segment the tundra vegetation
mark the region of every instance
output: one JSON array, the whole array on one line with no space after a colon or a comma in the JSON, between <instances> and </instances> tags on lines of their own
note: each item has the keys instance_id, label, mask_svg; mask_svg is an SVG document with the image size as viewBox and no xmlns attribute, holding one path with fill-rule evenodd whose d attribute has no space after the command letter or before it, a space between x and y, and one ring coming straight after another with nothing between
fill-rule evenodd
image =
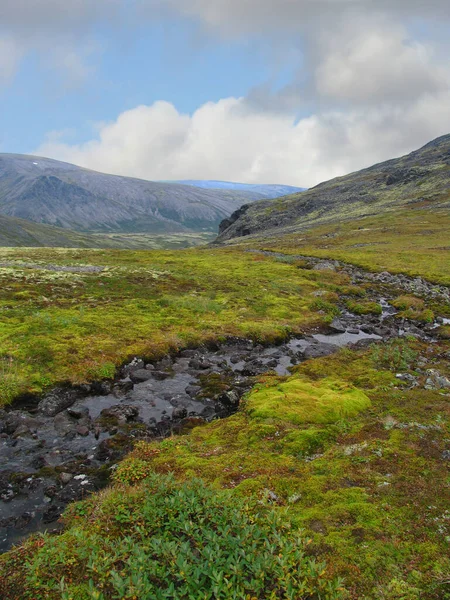
<instances>
[{"instance_id":1,"label":"tundra vegetation","mask_svg":"<svg viewBox=\"0 0 450 600\"><path fill-rule=\"evenodd\" d=\"M66 530L58 536L37 534L0 558L0 585L4 599L188 598L429 600L450 599L450 488L449 471L450 407L448 390L426 385L428 367L450 378L448 326L443 325L435 344L408 337L384 342L365 349L343 349L334 355L302 362L285 378L270 372L259 378L234 415L163 440L140 441L115 470L111 487L69 507L64 517ZM288 258L251 253L247 245L172 251L9 249L1 250L0 388L3 405L24 393L38 393L63 381L74 383L113 377L117 366L136 355L150 358L231 335L249 337L260 342L273 341L329 324L343 306L362 314L377 312L365 285L352 285L347 274L328 270L312 270L296 256L302 254L343 260L371 269L420 276L437 283L449 284L450 249L443 240L450 229L448 217L418 210L392 218L392 213L318 229L273 240L253 240L253 247L282 251ZM401 317L427 323L431 313L449 315L447 304L398 291L394 303Z\"/></svg>"}]
</instances>

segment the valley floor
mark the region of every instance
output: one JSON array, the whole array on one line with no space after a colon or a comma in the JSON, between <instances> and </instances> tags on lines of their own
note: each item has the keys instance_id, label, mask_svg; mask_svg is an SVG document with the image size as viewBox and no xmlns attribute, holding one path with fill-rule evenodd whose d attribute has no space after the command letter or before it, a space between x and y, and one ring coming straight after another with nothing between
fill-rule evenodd
<instances>
[{"instance_id":1,"label":"valley floor","mask_svg":"<svg viewBox=\"0 0 450 600\"><path fill-rule=\"evenodd\" d=\"M153 363L170 353L233 336L252 339L254 343L278 342L328 327L338 315L363 314L384 339L370 346L346 348L325 357L306 357L285 377L273 372L257 375L235 414L163 440L141 440L113 472L113 486L69 507L65 515L66 531L59 536L36 536L0 558L0 584L5 599L214 598L334 598L404 600L436 600L450 598L450 470L450 331L445 321L435 322L437 316L450 318L450 307L443 297L427 291L421 296L369 277L365 279L334 264L312 265L296 256L301 254L342 260L373 270L420 276L436 284L449 284L450 247L444 245L450 222L447 216L415 211L394 222L391 214L275 240L252 240L249 246L165 252L3 249L0 255L1 301L0 350L2 375L0 390L5 405L21 394L37 394L65 381L75 384L114 377L117 366L138 355ZM396 327L383 325L379 296L386 297L398 313L389 317ZM230 389L213 379L208 390L212 399ZM282 252L284 256L248 252L256 248ZM409 335L396 337L400 328L409 328Z\"/></svg>"}]
</instances>

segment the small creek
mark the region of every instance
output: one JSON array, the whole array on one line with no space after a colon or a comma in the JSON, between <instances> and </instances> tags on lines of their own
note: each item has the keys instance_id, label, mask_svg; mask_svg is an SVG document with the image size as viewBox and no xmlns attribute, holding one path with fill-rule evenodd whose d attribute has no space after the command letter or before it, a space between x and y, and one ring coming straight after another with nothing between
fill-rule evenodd
<instances>
[{"instance_id":1,"label":"small creek","mask_svg":"<svg viewBox=\"0 0 450 600\"><path fill-rule=\"evenodd\" d=\"M305 360L332 354L341 347L351 345L360 347L407 332L431 339L432 326L422 329L394 318L395 310L385 299L378 299L383 309L382 316L357 316L344 311L328 331L291 339L285 344L266 347L256 345L249 340L232 339L212 349L185 350L175 357L167 357L152 365L137 359L123 368L118 381L71 389L56 390L39 401L22 402L0 413L0 551L5 551L31 532L58 528L58 519L67 504L105 486L113 467L131 448L137 439L161 438L168 435L187 432L193 427L213 419L227 416L236 410L243 394L251 388L257 376L268 371L275 371L280 375L287 375L291 367Z\"/></svg>"}]
</instances>

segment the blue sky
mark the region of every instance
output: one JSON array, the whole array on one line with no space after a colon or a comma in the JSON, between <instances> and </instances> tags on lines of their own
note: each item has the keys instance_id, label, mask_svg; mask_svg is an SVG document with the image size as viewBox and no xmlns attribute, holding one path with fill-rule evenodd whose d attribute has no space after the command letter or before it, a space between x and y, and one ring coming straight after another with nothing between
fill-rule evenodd
<instances>
[{"instance_id":1,"label":"blue sky","mask_svg":"<svg viewBox=\"0 0 450 600\"><path fill-rule=\"evenodd\" d=\"M447 0L389 0L189 0L65 0L0 0L0 152L37 153L104 171L152 179L191 178L233 179L253 183L282 183L306 186L409 151L450 130L450 76L447 35L450 13Z\"/></svg>"}]
</instances>

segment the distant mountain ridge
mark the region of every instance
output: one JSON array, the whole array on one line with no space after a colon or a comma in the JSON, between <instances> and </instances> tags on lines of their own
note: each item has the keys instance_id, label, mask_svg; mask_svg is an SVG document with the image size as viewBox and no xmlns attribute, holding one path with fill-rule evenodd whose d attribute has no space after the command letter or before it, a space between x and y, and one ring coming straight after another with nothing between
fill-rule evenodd
<instances>
[{"instance_id":1,"label":"distant mountain ridge","mask_svg":"<svg viewBox=\"0 0 450 600\"><path fill-rule=\"evenodd\" d=\"M178 180L168 183L175 183L197 187L204 189L226 189L253 192L257 194L261 194L261 199L272 199L278 197L303 191L307 188L284 185L272 184L251 184L213 180Z\"/></svg>"},{"instance_id":2,"label":"distant mountain ridge","mask_svg":"<svg viewBox=\"0 0 450 600\"><path fill-rule=\"evenodd\" d=\"M435 209L450 209L450 135L445 135L406 156L381 163L360 171L322 183L306 191L273 200L265 200L239 207L232 215L221 223L217 242L224 242L238 238L256 235L267 237L273 237L302 231L317 225L359 218L407 206Z\"/></svg>"},{"instance_id":3,"label":"distant mountain ridge","mask_svg":"<svg viewBox=\"0 0 450 600\"><path fill-rule=\"evenodd\" d=\"M154 182L133 178L105 174L47 158L13 154L0 154L0 214L82 232L115 232L152 233L216 231L220 222L243 204L267 197L262 191L203 188L175 183Z\"/></svg>"}]
</instances>

